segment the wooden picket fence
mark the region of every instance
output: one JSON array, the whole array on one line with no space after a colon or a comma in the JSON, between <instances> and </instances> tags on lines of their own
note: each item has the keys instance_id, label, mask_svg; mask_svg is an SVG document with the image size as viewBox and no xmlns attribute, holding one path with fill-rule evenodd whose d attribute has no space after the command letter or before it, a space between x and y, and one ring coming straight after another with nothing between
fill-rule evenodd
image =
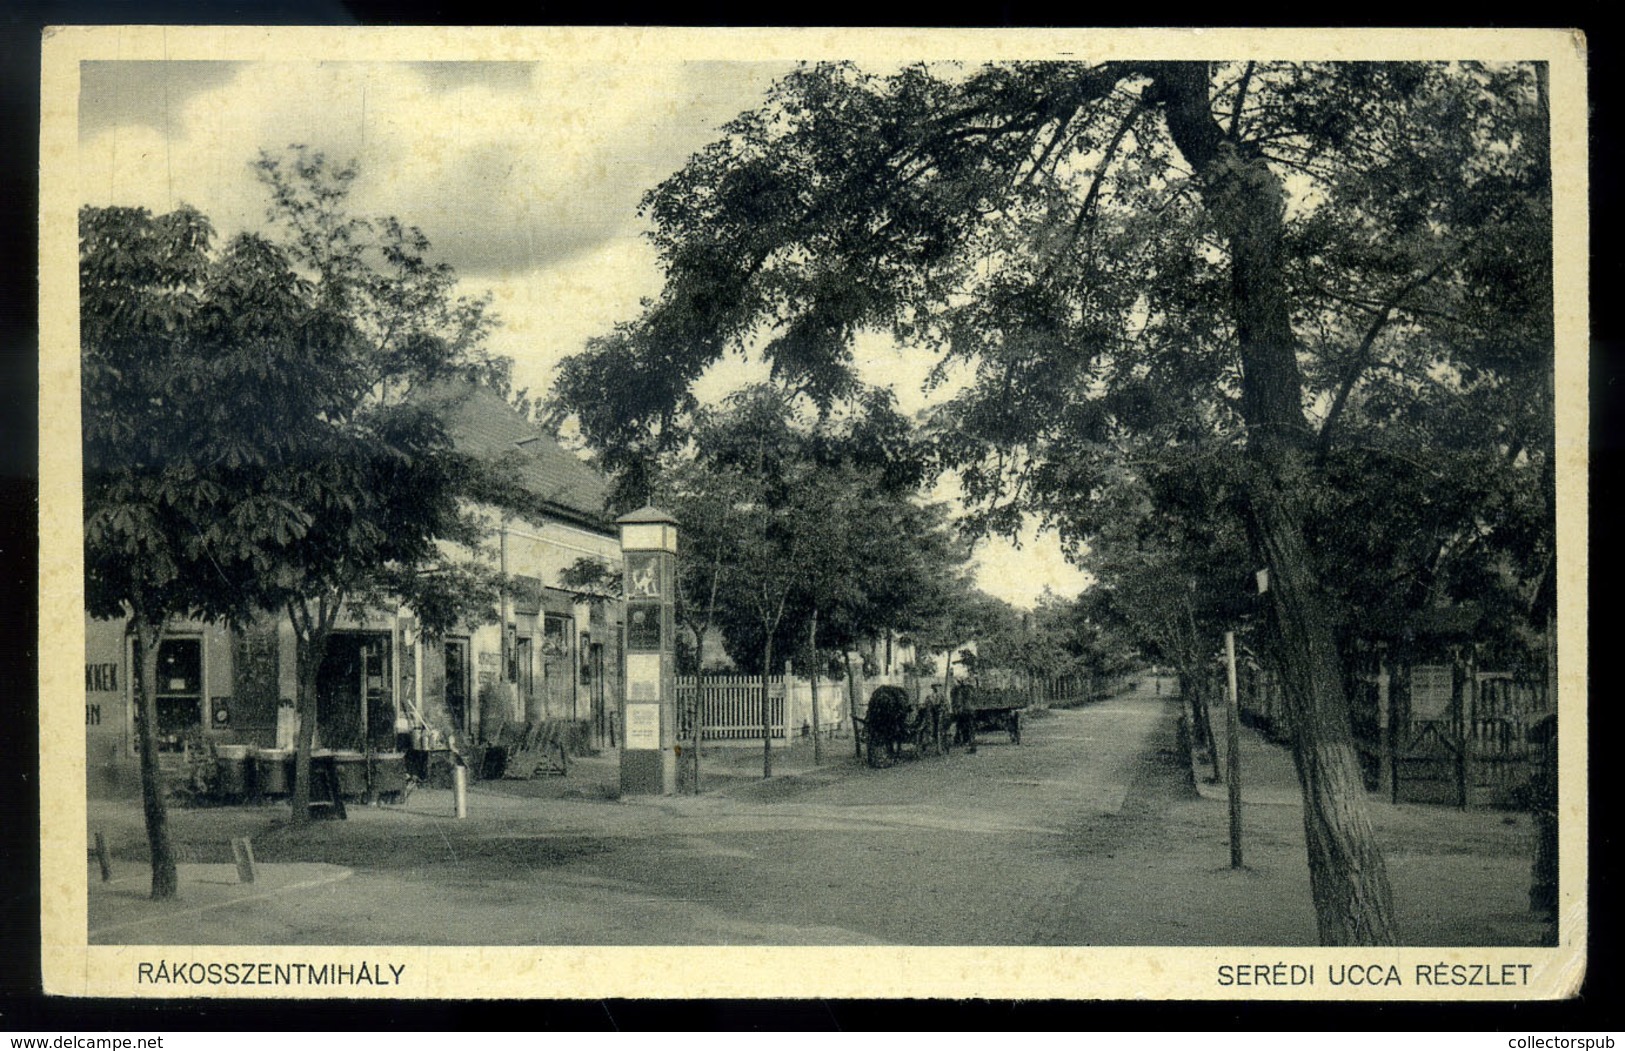
<instances>
[{"instance_id":1,"label":"wooden picket fence","mask_svg":"<svg viewBox=\"0 0 1625 1051\"><path fill-rule=\"evenodd\" d=\"M708 676L704 680L701 697L702 739L716 741L762 739L762 678L755 676ZM768 719L770 740L787 742L790 737L787 714L785 679L780 676L768 678ZM679 740L691 740L696 692L699 688L699 680L691 676L679 676L676 681L676 698Z\"/></svg>"},{"instance_id":2,"label":"wooden picket fence","mask_svg":"<svg viewBox=\"0 0 1625 1051\"><path fill-rule=\"evenodd\" d=\"M1503 806L1521 805L1541 758L1539 748L1531 743L1531 729L1552 710L1544 683L1524 681L1508 671L1476 671L1470 684L1448 664L1415 664L1405 670L1409 680L1409 709L1393 716L1385 757L1379 730L1379 677L1369 672L1350 678L1351 704L1366 715L1367 735L1358 740L1370 786L1389 795L1395 802ZM1239 669L1242 718L1282 744L1289 738L1280 683L1274 674L1248 662ZM1214 696L1223 696L1223 679L1215 674Z\"/></svg>"}]
</instances>

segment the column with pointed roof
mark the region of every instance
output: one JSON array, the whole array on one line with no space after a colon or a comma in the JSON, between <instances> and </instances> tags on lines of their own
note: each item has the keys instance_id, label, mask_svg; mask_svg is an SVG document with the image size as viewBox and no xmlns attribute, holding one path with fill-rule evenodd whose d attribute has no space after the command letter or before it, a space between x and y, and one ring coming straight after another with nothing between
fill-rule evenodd
<instances>
[{"instance_id":1,"label":"column with pointed roof","mask_svg":"<svg viewBox=\"0 0 1625 1051\"><path fill-rule=\"evenodd\" d=\"M626 624L625 666L623 678L623 733L620 766L621 795L673 794L676 786L675 609L677 522L671 515L649 505L616 519L621 541Z\"/></svg>"}]
</instances>

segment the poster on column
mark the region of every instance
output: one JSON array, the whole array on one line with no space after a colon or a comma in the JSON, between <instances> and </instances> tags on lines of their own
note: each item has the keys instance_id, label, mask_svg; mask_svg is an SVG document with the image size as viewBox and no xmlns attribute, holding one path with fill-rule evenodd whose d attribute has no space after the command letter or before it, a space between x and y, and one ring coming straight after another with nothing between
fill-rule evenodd
<instances>
[{"instance_id":1,"label":"poster on column","mask_svg":"<svg viewBox=\"0 0 1625 1051\"><path fill-rule=\"evenodd\" d=\"M659 701L661 697L661 688L662 658L660 654L636 653L627 655L626 697L630 701Z\"/></svg>"},{"instance_id":2,"label":"poster on column","mask_svg":"<svg viewBox=\"0 0 1625 1051\"><path fill-rule=\"evenodd\" d=\"M627 648L633 651L659 651L662 646L662 606L659 602L638 601L627 603Z\"/></svg>"},{"instance_id":3,"label":"poster on column","mask_svg":"<svg viewBox=\"0 0 1625 1051\"><path fill-rule=\"evenodd\" d=\"M661 553L641 551L629 551L625 554L628 585L627 598L632 599L660 599L663 593L660 570Z\"/></svg>"},{"instance_id":4,"label":"poster on column","mask_svg":"<svg viewBox=\"0 0 1625 1051\"><path fill-rule=\"evenodd\" d=\"M636 750L655 750L661 748L660 731L660 704L634 703L626 706L626 748Z\"/></svg>"}]
</instances>

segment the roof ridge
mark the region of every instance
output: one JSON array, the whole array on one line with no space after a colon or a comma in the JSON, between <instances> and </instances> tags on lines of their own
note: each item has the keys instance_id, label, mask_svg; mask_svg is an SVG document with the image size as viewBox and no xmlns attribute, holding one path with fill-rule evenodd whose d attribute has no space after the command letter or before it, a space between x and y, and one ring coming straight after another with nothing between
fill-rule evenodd
<instances>
[{"instance_id":1,"label":"roof ridge","mask_svg":"<svg viewBox=\"0 0 1625 1051\"><path fill-rule=\"evenodd\" d=\"M443 381L421 392L425 402L437 408L456 445L464 451L487 455L517 454L521 465L521 483L536 498L565 512L561 517L573 517L611 528L606 511L608 484L601 471L569 450L554 436L535 425L491 386L459 377Z\"/></svg>"}]
</instances>

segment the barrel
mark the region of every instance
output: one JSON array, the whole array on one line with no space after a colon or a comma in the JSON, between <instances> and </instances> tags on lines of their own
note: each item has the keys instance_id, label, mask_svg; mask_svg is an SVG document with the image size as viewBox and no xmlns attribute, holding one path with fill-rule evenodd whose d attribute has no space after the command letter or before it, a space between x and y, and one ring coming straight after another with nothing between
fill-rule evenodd
<instances>
[{"instance_id":1,"label":"barrel","mask_svg":"<svg viewBox=\"0 0 1625 1051\"><path fill-rule=\"evenodd\" d=\"M250 758L250 748L245 745L224 744L216 747L216 795L223 800L240 800L248 796L254 773L254 764Z\"/></svg>"},{"instance_id":2,"label":"barrel","mask_svg":"<svg viewBox=\"0 0 1625 1051\"><path fill-rule=\"evenodd\" d=\"M259 795L273 796L288 795L292 789L293 775L292 768L293 756L291 750L261 748L254 755L254 783L256 791Z\"/></svg>"}]
</instances>

